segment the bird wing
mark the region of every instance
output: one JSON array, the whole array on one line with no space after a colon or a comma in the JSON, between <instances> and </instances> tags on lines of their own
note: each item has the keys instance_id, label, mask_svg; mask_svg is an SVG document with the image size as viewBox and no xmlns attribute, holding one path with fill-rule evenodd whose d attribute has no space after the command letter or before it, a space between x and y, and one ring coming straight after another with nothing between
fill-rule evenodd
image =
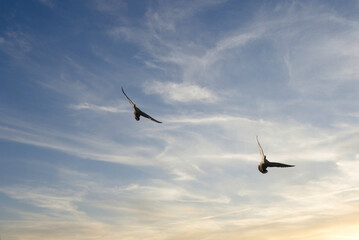
<instances>
[{"instance_id":1,"label":"bird wing","mask_svg":"<svg viewBox=\"0 0 359 240\"><path fill-rule=\"evenodd\" d=\"M262 148L259 142L258 137L259 136L256 136L257 140L257 142L260 155L261 153L262 158L261 162L265 163L264 162L265 156Z\"/></svg>"},{"instance_id":2,"label":"bird wing","mask_svg":"<svg viewBox=\"0 0 359 240\"><path fill-rule=\"evenodd\" d=\"M140 115L142 115L142 116L147 118L158 123L163 123L153 118L144 112L140 110Z\"/></svg>"},{"instance_id":3,"label":"bird wing","mask_svg":"<svg viewBox=\"0 0 359 240\"><path fill-rule=\"evenodd\" d=\"M126 97L131 105L134 107L135 105L131 100L126 94L124 91L123 87L121 87L123 93Z\"/></svg>"},{"instance_id":4,"label":"bird wing","mask_svg":"<svg viewBox=\"0 0 359 240\"><path fill-rule=\"evenodd\" d=\"M293 167L296 165L290 165L281 163L273 162L268 162L268 167L279 167L284 168L289 167Z\"/></svg>"}]
</instances>

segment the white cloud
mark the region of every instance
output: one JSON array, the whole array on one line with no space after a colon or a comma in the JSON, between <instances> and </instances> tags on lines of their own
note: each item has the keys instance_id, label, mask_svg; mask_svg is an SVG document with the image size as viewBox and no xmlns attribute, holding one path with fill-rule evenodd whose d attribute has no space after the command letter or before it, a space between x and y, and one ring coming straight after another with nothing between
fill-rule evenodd
<instances>
[{"instance_id":1,"label":"white cloud","mask_svg":"<svg viewBox=\"0 0 359 240\"><path fill-rule=\"evenodd\" d=\"M315 11L307 6L298 5L294 4L292 11L282 17L278 17L276 21L268 25L268 29L266 36L272 38L273 44L276 44L283 54L284 62L288 69L288 74L290 78L290 83L294 90L298 91L305 94L321 94L325 95L332 94L340 87L346 84L351 84L359 78L359 72L356 67L359 63L359 47L358 40L359 26L354 22L342 17L324 7L320 10Z\"/></svg>"},{"instance_id":2,"label":"white cloud","mask_svg":"<svg viewBox=\"0 0 359 240\"><path fill-rule=\"evenodd\" d=\"M61 194L58 189L46 188L36 188L25 186L10 186L0 188L0 192L4 193L11 198L20 200L38 207L46 208L52 211L64 211L73 213L77 212L74 202L81 201L82 195L80 192L61 190Z\"/></svg>"},{"instance_id":3,"label":"white cloud","mask_svg":"<svg viewBox=\"0 0 359 240\"><path fill-rule=\"evenodd\" d=\"M143 147L133 147L129 148L117 142L106 139L100 139L99 136L81 135L83 134L74 135L71 133L66 133L62 131L57 131L52 129L38 128L28 123L13 119L2 118L2 122L3 126L0 126L0 138L25 144L48 148L69 153L84 158L88 158L94 160L123 163L126 164L142 165L155 164L152 162L148 162L144 156L140 157L137 153L141 152L145 155L154 150L153 148ZM134 160L131 155L136 152L137 157Z\"/></svg>"},{"instance_id":4,"label":"white cloud","mask_svg":"<svg viewBox=\"0 0 359 240\"><path fill-rule=\"evenodd\" d=\"M119 107L104 106L100 106L92 104L86 102L84 103L83 103L75 105L69 105L69 108L76 110L84 110L101 111L114 113L123 112L130 112L128 111L123 109L117 108Z\"/></svg>"},{"instance_id":5,"label":"white cloud","mask_svg":"<svg viewBox=\"0 0 359 240\"><path fill-rule=\"evenodd\" d=\"M206 8L212 7L220 4L225 2L227 0L196 0L189 2L180 2L182 1L168 3L164 2L158 7L156 9L152 8L149 8L146 13L146 23L149 28L153 33L157 32L166 31L174 31L178 23L186 19L190 18L193 14L197 13Z\"/></svg>"},{"instance_id":6,"label":"white cloud","mask_svg":"<svg viewBox=\"0 0 359 240\"><path fill-rule=\"evenodd\" d=\"M184 102L184 103L188 102L199 101L212 103L217 100L217 96L213 92L209 90L204 87L201 87L197 85L186 83L161 82L157 81L153 81L151 82L147 82L144 86L144 91L148 94L160 94L165 100L170 101Z\"/></svg>"},{"instance_id":7,"label":"white cloud","mask_svg":"<svg viewBox=\"0 0 359 240\"><path fill-rule=\"evenodd\" d=\"M241 32L225 37L224 38L219 40L216 45L214 49L209 49L206 53L202 58L205 62L213 64L217 61L221 60L220 57L221 55L223 60L224 57L225 59L226 54L228 54L227 50L228 51L245 46L247 44L261 37L261 36L264 32L262 28L260 27L257 28L253 30L252 29L247 32Z\"/></svg>"},{"instance_id":8,"label":"white cloud","mask_svg":"<svg viewBox=\"0 0 359 240\"><path fill-rule=\"evenodd\" d=\"M33 37L30 35L24 32L20 31L8 31L1 37L0 38L0 51L2 51L12 57L16 59L23 59L33 48L32 43L33 45Z\"/></svg>"},{"instance_id":9,"label":"white cloud","mask_svg":"<svg viewBox=\"0 0 359 240\"><path fill-rule=\"evenodd\" d=\"M182 188L171 185L166 186L166 183L164 186L160 186L164 184L158 184L158 186L154 185L155 186L138 186L134 187L131 185L125 190L132 191L135 198L139 197L142 199L150 199L153 201L176 201L183 202L206 203L212 203L227 204L231 201L227 196L214 197L210 197L190 192Z\"/></svg>"},{"instance_id":10,"label":"white cloud","mask_svg":"<svg viewBox=\"0 0 359 240\"><path fill-rule=\"evenodd\" d=\"M187 181L196 180L196 178L194 176L187 173L183 171L178 170L180 169L176 169L173 171L173 175L174 173L177 177L173 179L179 181Z\"/></svg>"}]
</instances>

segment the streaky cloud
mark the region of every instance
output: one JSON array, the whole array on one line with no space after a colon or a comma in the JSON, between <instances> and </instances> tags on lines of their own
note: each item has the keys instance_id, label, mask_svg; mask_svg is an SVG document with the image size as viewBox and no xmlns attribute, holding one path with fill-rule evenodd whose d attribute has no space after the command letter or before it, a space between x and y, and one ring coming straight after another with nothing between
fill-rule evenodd
<instances>
[{"instance_id":1,"label":"streaky cloud","mask_svg":"<svg viewBox=\"0 0 359 240\"><path fill-rule=\"evenodd\" d=\"M186 83L163 82L155 81L151 81L153 82L148 82L144 84L144 91L148 94L160 94L166 102L167 101L181 102L186 103L196 101L207 102L212 103L216 101L218 97L213 92L208 89L199 86L194 84Z\"/></svg>"},{"instance_id":2,"label":"streaky cloud","mask_svg":"<svg viewBox=\"0 0 359 240\"><path fill-rule=\"evenodd\" d=\"M70 109L79 110L84 110L101 111L114 113L125 112L130 112L126 110L125 109L116 107L108 106L101 106L93 104L92 104L85 102L86 103L76 104L72 104L68 106Z\"/></svg>"}]
</instances>

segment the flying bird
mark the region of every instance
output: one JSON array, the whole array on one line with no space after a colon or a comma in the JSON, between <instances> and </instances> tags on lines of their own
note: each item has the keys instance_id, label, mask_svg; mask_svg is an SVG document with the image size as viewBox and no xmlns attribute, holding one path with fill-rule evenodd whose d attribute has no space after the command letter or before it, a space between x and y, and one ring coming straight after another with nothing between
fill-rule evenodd
<instances>
[{"instance_id":1,"label":"flying bird","mask_svg":"<svg viewBox=\"0 0 359 240\"><path fill-rule=\"evenodd\" d=\"M153 118L144 112L139 109L131 100L126 94L124 91L123 87L121 87L122 91L128 100L131 105L132 105L134 112L134 116L137 121L141 120L140 119L140 116L146 117L147 118L158 123L163 123Z\"/></svg>"},{"instance_id":2,"label":"flying bird","mask_svg":"<svg viewBox=\"0 0 359 240\"><path fill-rule=\"evenodd\" d=\"M268 161L258 140L258 136L255 138L257 138L258 148L262 158L260 164L258 166L258 170L262 173L264 174L268 172L267 169L267 167L279 167L283 168L290 167L294 167L294 165L290 165L281 163L273 162Z\"/></svg>"}]
</instances>

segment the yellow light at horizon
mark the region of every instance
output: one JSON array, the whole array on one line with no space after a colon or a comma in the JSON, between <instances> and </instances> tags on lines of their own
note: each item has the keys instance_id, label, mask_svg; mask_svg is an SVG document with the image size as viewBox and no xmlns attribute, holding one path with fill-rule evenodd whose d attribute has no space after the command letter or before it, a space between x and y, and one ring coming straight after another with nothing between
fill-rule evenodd
<instances>
[{"instance_id":1,"label":"yellow light at horizon","mask_svg":"<svg viewBox=\"0 0 359 240\"><path fill-rule=\"evenodd\" d=\"M348 239L359 240L359 234L356 236L343 235L339 235L335 236L336 238L343 239Z\"/></svg>"}]
</instances>

